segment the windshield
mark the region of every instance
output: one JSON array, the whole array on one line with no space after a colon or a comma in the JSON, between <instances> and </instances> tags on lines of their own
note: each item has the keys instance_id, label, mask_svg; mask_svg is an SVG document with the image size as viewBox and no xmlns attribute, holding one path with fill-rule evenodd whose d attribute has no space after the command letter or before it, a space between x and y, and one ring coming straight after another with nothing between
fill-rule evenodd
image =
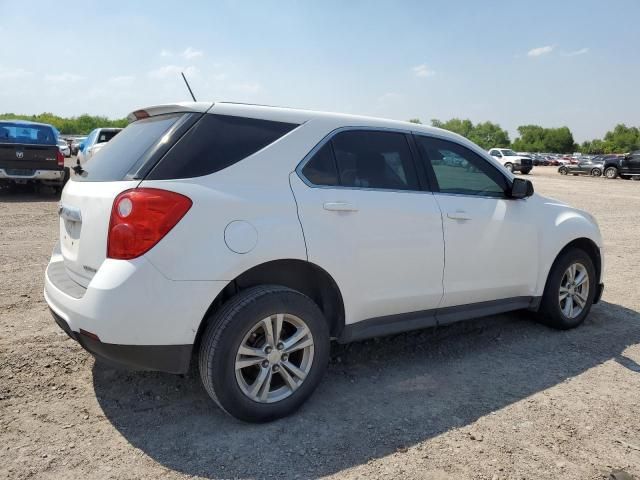
<instances>
[{"instance_id":1,"label":"windshield","mask_svg":"<svg viewBox=\"0 0 640 480\"><path fill-rule=\"evenodd\" d=\"M53 127L46 125L25 124L10 122L0 122L0 143L34 144L35 145L57 145L57 136Z\"/></svg>"},{"instance_id":2,"label":"windshield","mask_svg":"<svg viewBox=\"0 0 640 480\"><path fill-rule=\"evenodd\" d=\"M500 150L503 155L508 156L517 156L517 155L513 150L509 149L504 149Z\"/></svg>"}]
</instances>

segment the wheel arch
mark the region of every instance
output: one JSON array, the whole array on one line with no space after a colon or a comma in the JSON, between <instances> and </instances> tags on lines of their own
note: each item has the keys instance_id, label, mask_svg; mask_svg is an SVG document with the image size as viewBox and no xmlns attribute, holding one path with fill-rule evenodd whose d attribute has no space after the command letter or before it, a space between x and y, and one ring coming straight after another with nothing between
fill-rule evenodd
<instances>
[{"instance_id":1,"label":"wheel arch","mask_svg":"<svg viewBox=\"0 0 640 480\"><path fill-rule=\"evenodd\" d=\"M199 326L194 343L194 350L196 352L207 323L207 319L211 317L212 313L228 300L239 292L251 287L264 284L281 285L298 291L310 297L318 306L327 320L331 337L338 337L344 328L345 320L344 302L339 287L331 275L321 267L311 262L295 259L280 259L266 262L255 266L245 271L232 280L220 291L207 310Z\"/></svg>"},{"instance_id":2,"label":"wheel arch","mask_svg":"<svg viewBox=\"0 0 640 480\"><path fill-rule=\"evenodd\" d=\"M573 248L579 249L585 252L592 260L596 271L597 283L602 279L602 266L603 268L602 257L598 245L591 239L587 237L580 237L570 241L558 251L546 272L543 293L546 289L549 279L549 275L553 267L561 256L567 251Z\"/></svg>"}]
</instances>

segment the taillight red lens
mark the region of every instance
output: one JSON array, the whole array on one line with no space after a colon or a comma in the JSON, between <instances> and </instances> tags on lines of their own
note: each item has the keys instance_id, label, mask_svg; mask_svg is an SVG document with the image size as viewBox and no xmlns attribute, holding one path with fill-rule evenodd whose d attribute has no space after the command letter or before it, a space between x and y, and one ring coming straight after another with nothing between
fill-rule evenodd
<instances>
[{"instance_id":1,"label":"taillight red lens","mask_svg":"<svg viewBox=\"0 0 640 480\"><path fill-rule=\"evenodd\" d=\"M118 195L113 203L108 234L107 251L107 257L115 259L133 259L147 252L161 240L183 217L192 205L192 201L188 197L174 192L152 188L138 188L125 191Z\"/></svg>"},{"instance_id":2,"label":"taillight red lens","mask_svg":"<svg viewBox=\"0 0 640 480\"><path fill-rule=\"evenodd\" d=\"M64 167L64 162L65 158L62 152L58 149L56 156L58 166L60 167Z\"/></svg>"}]
</instances>

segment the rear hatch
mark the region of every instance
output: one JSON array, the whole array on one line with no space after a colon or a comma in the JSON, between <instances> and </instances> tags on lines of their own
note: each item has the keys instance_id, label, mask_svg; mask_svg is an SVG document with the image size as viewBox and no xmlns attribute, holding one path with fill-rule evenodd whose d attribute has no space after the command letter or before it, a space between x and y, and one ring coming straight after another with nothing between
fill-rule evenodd
<instances>
[{"instance_id":1,"label":"rear hatch","mask_svg":"<svg viewBox=\"0 0 640 480\"><path fill-rule=\"evenodd\" d=\"M63 168L58 165L57 154L58 150L57 137L53 128L48 125L35 124L7 121L0 121L0 167L9 175L31 175L37 170L59 170Z\"/></svg>"},{"instance_id":2,"label":"rear hatch","mask_svg":"<svg viewBox=\"0 0 640 480\"><path fill-rule=\"evenodd\" d=\"M136 187L149 169L158 161L175 142L199 117L196 113L185 111L176 113L165 113L135 121L116 136L85 164L81 173L72 175L62 194L59 208L60 218L60 244L66 270L70 277L86 288L106 257L108 230L112 206L115 199L121 192Z\"/></svg>"}]
</instances>

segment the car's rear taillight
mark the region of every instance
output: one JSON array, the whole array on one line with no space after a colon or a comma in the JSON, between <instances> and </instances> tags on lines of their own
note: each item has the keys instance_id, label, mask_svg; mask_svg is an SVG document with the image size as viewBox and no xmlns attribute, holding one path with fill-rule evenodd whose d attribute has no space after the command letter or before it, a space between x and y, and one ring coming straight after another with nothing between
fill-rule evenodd
<instances>
[{"instance_id":1,"label":"car's rear taillight","mask_svg":"<svg viewBox=\"0 0 640 480\"><path fill-rule=\"evenodd\" d=\"M56 153L57 165L60 167L64 167L64 164L65 158L62 152L61 152L59 148Z\"/></svg>"},{"instance_id":2,"label":"car's rear taillight","mask_svg":"<svg viewBox=\"0 0 640 480\"><path fill-rule=\"evenodd\" d=\"M112 208L108 233L107 252L107 257L115 259L133 259L145 253L158 243L182 218L192 206L192 201L188 197L174 192L152 188L138 188L125 191L118 195L114 201Z\"/></svg>"}]
</instances>

